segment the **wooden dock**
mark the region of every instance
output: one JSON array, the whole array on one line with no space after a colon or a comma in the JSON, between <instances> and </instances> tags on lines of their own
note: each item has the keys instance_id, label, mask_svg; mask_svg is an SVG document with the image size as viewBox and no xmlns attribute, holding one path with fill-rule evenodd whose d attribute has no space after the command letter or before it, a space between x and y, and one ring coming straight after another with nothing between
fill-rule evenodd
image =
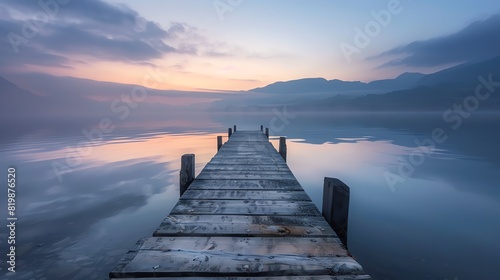
<instances>
[{"instance_id":1,"label":"wooden dock","mask_svg":"<svg viewBox=\"0 0 500 280\"><path fill-rule=\"evenodd\" d=\"M218 152L189 186L171 212L160 225L151 237L142 239L126 254L109 275L111 279L178 279L182 278L197 279L312 279L363 280L371 278L363 272L362 266L352 258L335 233L300 185L288 167L282 155L276 151L262 131L235 131Z\"/></svg>"}]
</instances>

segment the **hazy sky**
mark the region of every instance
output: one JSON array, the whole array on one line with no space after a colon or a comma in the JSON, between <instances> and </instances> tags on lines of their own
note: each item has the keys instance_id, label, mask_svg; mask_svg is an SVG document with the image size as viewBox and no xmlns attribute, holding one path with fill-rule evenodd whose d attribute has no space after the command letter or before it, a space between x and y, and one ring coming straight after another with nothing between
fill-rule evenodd
<instances>
[{"instance_id":1,"label":"hazy sky","mask_svg":"<svg viewBox=\"0 0 500 280\"><path fill-rule=\"evenodd\" d=\"M210 89L245 90L277 81L309 77L369 81L382 78L392 78L405 71L432 72L458 63L486 58L500 54L500 0L443 0L439 1L409 0L316 0L141 0L42 0L45 6L33 1L0 0L0 73L37 71L58 75L66 75L105 81L140 84L151 70L162 75L165 81L157 87L168 89Z\"/></svg>"}]
</instances>

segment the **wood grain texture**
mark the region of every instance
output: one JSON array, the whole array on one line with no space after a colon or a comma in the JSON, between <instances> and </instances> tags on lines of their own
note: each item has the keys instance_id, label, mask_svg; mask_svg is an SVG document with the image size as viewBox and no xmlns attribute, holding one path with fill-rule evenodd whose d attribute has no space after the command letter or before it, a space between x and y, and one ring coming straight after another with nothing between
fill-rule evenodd
<instances>
[{"instance_id":1,"label":"wood grain texture","mask_svg":"<svg viewBox=\"0 0 500 280\"><path fill-rule=\"evenodd\" d=\"M320 212L312 202L302 201L284 201L262 200L187 200L181 199L170 213L175 214L186 214L209 215L219 214L226 215L276 215L299 216L321 216Z\"/></svg>"},{"instance_id":2,"label":"wood grain texture","mask_svg":"<svg viewBox=\"0 0 500 280\"><path fill-rule=\"evenodd\" d=\"M237 237L246 236L285 236L308 237L337 237L335 233L329 226L323 217L317 216L255 216L233 215L169 215L165 219L153 234L155 236L233 236Z\"/></svg>"},{"instance_id":3,"label":"wood grain texture","mask_svg":"<svg viewBox=\"0 0 500 280\"><path fill-rule=\"evenodd\" d=\"M214 200L222 199L231 200L270 200L301 201L311 201L308 195L304 191L274 190L208 190L190 189L184 193L181 199Z\"/></svg>"},{"instance_id":4,"label":"wood grain texture","mask_svg":"<svg viewBox=\"0 0 500 280\"><path fill-rule=\"evenodd\" d=\"M241 190L294 190L303 191L301 186L296 179L270 179L266 180L250 179L243 180L233 179L215 179L213 180L194 180L190 185L189 189L201 189L236 190L240 189Z\"/></svg>"},{"instance_id":5,"label":"wood grain texture","mask_svg":"<svg viewBox=\"0 0 500 280\"><path fill-rule=\"evenodd\" d=\"M371 280L370 276L366 275L343 275L339 276L325 275L318 275L314 276L282 276L260 277L156 277L153 279L162 280ZM152 278L137 278L121 278L124 279L145 280L149 280Z\"/></svg>"},{"instance_id":6,"label":"wood grain texture","mask_svg":"<svg viewBox=\"0 0 500 280\"><path fill-rule=\"evenodd\" d=\"M347 256L347 252L341 248L337 238L309 238L305 239L287 238L251 238L219 237L197 238L185 237L169 238L154 237L143 240L138 249L131 251L119 270L115 269L110 273L114 277L123 275L140 277L161 276L191 276L206 277L223 275L236 277L261 276L293 276L316 275L360 275L364 274L359 263Z\"/></svg>"}]
</instances>

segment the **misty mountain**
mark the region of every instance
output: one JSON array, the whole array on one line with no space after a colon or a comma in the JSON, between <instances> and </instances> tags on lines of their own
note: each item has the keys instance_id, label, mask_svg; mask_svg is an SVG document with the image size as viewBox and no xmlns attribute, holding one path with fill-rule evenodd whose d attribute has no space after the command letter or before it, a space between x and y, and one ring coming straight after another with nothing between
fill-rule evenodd
<instances>
[{"instance_id":1,"label":"misty mountain","mask_svg":"<svg viewBox=\"0 0 500 280\"><path fill-rule=\"evenodd\" d=\"M482 76L486 79L490 74L498 80L500 80L500 56L484 61L470 63L466 63L440 71L436 73L427 75L420 79L416 84L423 86L429 86L446 85L454 87L463 87L474 86L479 84L478 77Z\"/></svg>"},{"instance_id":2,"label":"misty mountain","mask_svg":"<svg viewBox=\"0 0 500 280\"><path fill-rule=\"evenodd\" d=\"M79 119L85 119L95 124L102 118L108 118L120 122L124 120L156 119L165 117L172 114L195 111L204 106L195 103L200 102L210 102L223 93L186 92L178 91L165 91L139 87L142 91L146 92L145 98L140 100L134 99L131 92L139 86L89 80L69 77L61 77L36 73L13 75L17 82L15 83L0 76L0 116L2 121L17 120L61 121ZM23 88L17 85L22 84Z\"/></svg>"},{"instance_id":3,"label":"misty mountain","mask_svg":"<svg viewBox=\"0 0 500 280\"><path fill-rule=\"evenodd\" d=\"M4 78L0 76L0 100L2 101L0 105L5 106L5 108L12 107L24 103L31 103L40 101L42 98L36 95L29 91L23 89L19 87L15 84Z\"/></svg>"},{"instance_id":4,"label":"misty mountain","mask_svg":"<svg viewBox=\"0 0 500 280\"><path fill-rule=\"evenodd\" d=\"M25 73L21 74L8 74L10 79L0 78L0 90L1 114L2 118L29 119L37 118L52 119L78 118L97 119L105 117L118 119L130 118L159 118L171 114L187 111L186 108L194 108L194 111L204 106L197 103L206 103L227 96L227 93L216 93L158 90L131 84L125 84L106 82L70 77L62 77L39 73ZM140 96L139 100L133 96ZM17 85L22 85L23 89Z\"/></svg>"},{"instance_id":5,"label":"misty mountain","mask_svg":"<svg viewBox=\"0 0 500 280\"><path fill-rule=\"evenodd\" d=\"M418 86L410 89L395 91L379 95L368 95L350 99L339 97L328 98L319 102L312 102L308 104L295 106L296 109L319 110L335 110L374 111L439 111L443 112L449 109L453 109L456 104L463 106L464 108L476 106L473 102L477 102L477 110L492 111L500 111L500 96L494 92L487 93L495 85L483 85L488 81L491 74L492 81L500 85L500 56L489 60L473 63L468 63L446 69L423 77L417 82ZM476 90L477 86L483 84L482 94L489 96L483 99L476 98ZM496 86L493 90L500 91L500 87ZM477 77L484 77L483 83ZM469 105L465 105L466 100L469 100Z\"/></svg>"},{"instance_id":6,"label":"misty mountain","mask_svg":"<svg viewBox=\"0 0 500 280\"><path fill-rule=\"evenodd\" d=\"M0 76L0 115L3 121L10 120L14 118L18 120L23 119L31 119L38 118L42 116L49 118L60 118L91 116L95 114L100 115L105 109L104 104L79 96L49 96L37 94L22 88L10 81Z\"/></svg>"},{"instance_id":7,"label":"misty mountain","mask_svg":"<svg viewBox=\"0 0 500 280\"><path fill-rule=\"evenodd\" d=\"M344 81L336 79L332 80L327 80L323 78L310 78L281 82L277 82L263 87L250 90L250 92L266 93L271 94L285 94L308 93L346 93L353 92L374 93L382 93L390 91L406 89L414 87L419 80L426 75L419 73L404 73L394 79L389 79L373 81L368 83L364 83L359 81Z\"/></svg>"},{"instance_id":8,"label":"misty mountain","mask_svg":"<svg viewBox=\"0 0 500 280\"><path fill-rule=\"evenodd\" d=\"M121 99L123 95L127 96L131 96L133 91L137 89L136 94L140 96L143 91L147 92L147 98L140 102L147 103L157 103L181 105L190 105L189 101L185 100L193 98L210 100L224 97L226 93L220 93L188 91L166 90L158 90L139 85L131 84L124 84L112 82L108 82L65 76L55 76L47 74L37 73L25 73L16 75L12 74L8 75L12 81L40 95L62 98L71 98L75 97L94 100L105 101L112 101L115 99ZM155 82L152 78L149 84L155 84ZM157 84L162 85L158 81Z\"/></svg>"},{"instance_id":9,"label":"misty mountain","mask_svg":"<svg viewBox=\"0 0 500 280\"><path fill-rule=\"evenodd\" d=\"M40 110L40 105L45 105L45 100L43 98L17 86L17 85L4 78L0 76L0 116L2 117L2 121L6 121L12 118L12 116L16 116L22 114L29 115L38 113Z\"/></svg>"},{"instance_id":10,"label":"misty mountain","mask_svg":"<svg viewBox=\"0 0 500 280\"><path fill-rule=\"evenodd\" d=\"M167 114L185 113L199 113L205 111L241 111L264 112L287 103L292 110L329 111L441 111L464 102L465 98L474 95L475 89L480 83L477 77L481 76L488 81L490 74L493 81L500 81L500 55L490 60L459 65L433 74L405 73L394 79L380 80L368 83L333 80L318 78L279 82L250 91L237 93L219 92L194 92L150 89L131 84L123 84L68 77L61 77L38 73L10 74L7 79L0 77L0 114L2 120L45 117L56 119L75 118L126 118L130 115L139 118L164 118ZM493 94L486 100L481 102L479 110L500 110L500 98L498 94ZM138 87L147 92L147 98L130 103L131 93Z\"/></svg>"},{"instance_id":11,"label":"misty mountain","mask_svg":"<svg viewBox=\"0 0 500 280\"><path fill-rule=\"evenodd\" d=\"M366 84L355 82L344 82L337 80L328 81L324 79L306 79L277 83L261 88L269 93L263 93L255 92L259 97L260 104L234 103L226 108L230 111L237 111L268 112L280 105L287 104L290 111L360 111L364 112L379 111L405 112L410 111L436 111L443 112L454 107L454 103L464 106L465 101L475 97L476 87L482 83L477 77L483 76L483 84L490 79L495 83L500 82L500 56L486 61L468 63L453 67L428 75L413 73L407 73L400 75L397 79L376 81ZM313 96L320 96L316 94L303 94L299 97L295 94L269 94L271 92L276 93L285 93L285 89L293 92L305 90L309 86L313 87L311 91L325 88L329 85L337 83L337 88L351 88L351 90L362 88L384 88L414 85L405 89L389 91L382 94L357 94L337 95L331 94L325 98L317 99L309 98ZM500 111L500 95L492 92L486 100L480 100L477 110L492 111ZM482 94L488 94L484 90L491 89L492 85L483 86ZM496 91L500 93L500 86ZM267 100L276 102L266 102Z\"/></svg>"}]
</instances>

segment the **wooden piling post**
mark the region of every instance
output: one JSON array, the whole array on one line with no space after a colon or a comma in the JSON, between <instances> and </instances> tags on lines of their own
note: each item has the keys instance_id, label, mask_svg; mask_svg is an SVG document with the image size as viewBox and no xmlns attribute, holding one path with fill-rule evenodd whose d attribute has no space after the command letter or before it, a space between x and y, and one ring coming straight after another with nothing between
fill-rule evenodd
<instances>
[{"instance_id":1,"label":"wooden piling post","mask_svg":"<svg viewBox=\"0 0 500 280\"><path fill-rule=\"evenodd\" d=\"M349 206L350 190L348 186L338 179L325 177L324 181L322 215L334 230L344 245L347 249L348 214L349 212Z\"/></svg>"},{"instance_id":2,"label":"wooden piling post","mask_svg":"<svg viewBox=\"0 0 500 280\"><path fill-rule=\"evenodd\" d=\"M269 128L266 127L265 132L267 138L269 139Z\"/></svg>"},{"instance_id":3,"label":"wooden piling post","mask_svg":"<svg viewBox=\"0 0 500 280\"><path fill-rule=\"evenodd\" d=\"M182 196L194 179L195 177L195 155L193 154L186 154L181 157L180 182L180 196Z\"/></svg>"},{"instance_id":4,"label":"wooden piling post","mask_svg":"<svg viewBox=\"0 0 500 280\"><path fill-rule=\"evenodd\" d=\"M260 131L263 132L264 132L263 127L263 125L260 125Z\"/></svg>"},{"instance_id":5,"label":"wooden piling post","mask_svg":"<svg viewBox=\"0 0 500 280\"><path fill-rule=\"evenodd\" d=\"M286 141L286 137L280 137L279 152L281 156L282 156L286 163L287 155L287 150Z\"/></svg>"},{"instance_id":6,"label":"wooden piling post","mask_svg":"<svg viewBox=\"0 0 500 280\"><path fill-rule=\"evenodd\" d=\"M237 131L237 127L238 126L234 125L234 129L233 129L235 133Z\"/></svg>"},{"instance_id":7,"label":"wooden piling post","mask_svg":"<svg viewBox=\"0 0 500 280\"><path fill-rule=\"evenodd\" d=\"M231 137L232 133L232 128L228 128L228 138Z\"/></svg>"},{"instance_id":8,"label":"wooden piling post","mask_svg":"<svg viewBox=\"0 0 500 280\"><path fill-rule=\"evenodd\" d=\"M219 151L222 146L222 136L217 136L217 151Z\"/></svg>"}]
</instances>

